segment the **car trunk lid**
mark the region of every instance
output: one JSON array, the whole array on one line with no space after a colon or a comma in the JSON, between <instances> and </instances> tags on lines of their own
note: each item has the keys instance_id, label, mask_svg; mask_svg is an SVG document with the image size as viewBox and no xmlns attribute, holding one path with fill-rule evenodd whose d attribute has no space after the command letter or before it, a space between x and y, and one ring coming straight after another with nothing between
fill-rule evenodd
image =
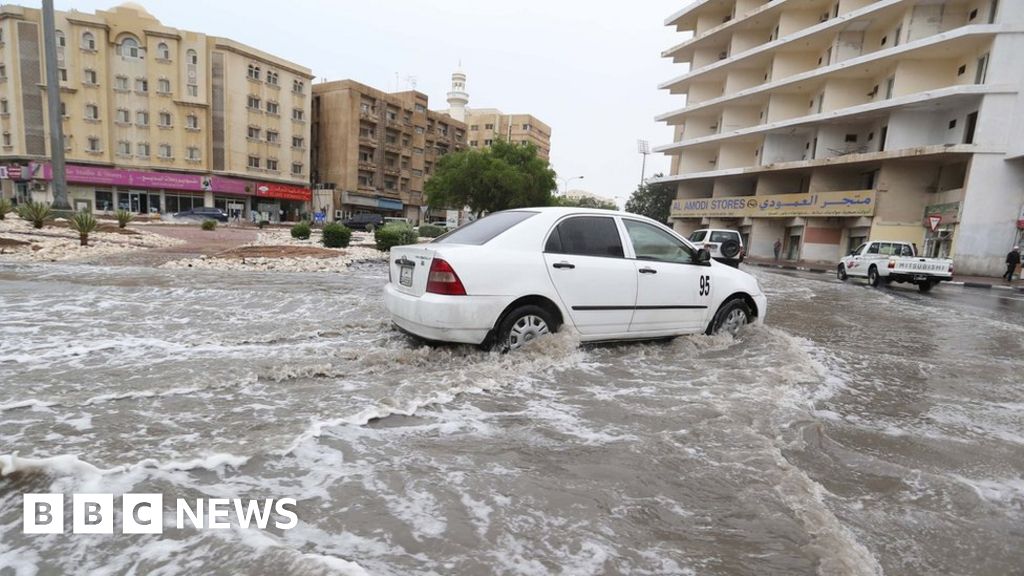
<instances>
[{"instance_id":1,"label":"car trunk lid","mask_svg":"<svg viewBox=\"0 0 1024 576\"><path fill-rule=\"evenodd\" d=\"M394 287L400 292L418 297L425 293L432 261L437 253L429 244L418 245L395 246L391 249L389 257L390 279Z\"/></svg>"}]
</instances>

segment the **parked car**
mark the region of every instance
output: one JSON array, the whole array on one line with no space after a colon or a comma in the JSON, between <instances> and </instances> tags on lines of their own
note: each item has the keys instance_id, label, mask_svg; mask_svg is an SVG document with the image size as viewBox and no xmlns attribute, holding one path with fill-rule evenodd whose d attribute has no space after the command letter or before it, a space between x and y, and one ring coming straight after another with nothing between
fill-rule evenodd
<instances>
[{"instance_id":1,"label":"parked car","mask_svg":"<svg viewBox=\"0 0 1024 576\"><path fill-rule=\"evenodd\" d=\"M710 252L713 259L736 268L744 260L745 252L741 234L735 230L719 229L701 229L693 232L689 237L690 242L697 248L705 248Z\"/></svg>"},{"instance_id":2,"label":"parked car","mask_svg":"<svg viewBox=\"0 0 1024 576\"><path fill-rule=\"evenodd\" d=\"M431 225L436 226L442 228L446 230L453 230L459 226L450 222L446 220L436 220L429 223Z\"/></svg>"},{"instance_id":3,"label":"parked car","mask_svg":"<svg viewBox=\"0 0 1024 576\"><path fill-rule=\"evenodd\" d=\"M178 212L174 214L174 218L181 219L204 220L216 220L222 222L228 222L228 215L221 209L213 207L196 207L189 210Z\"/></svg>"},{"instance_id":4,"label":"parked car","mask_svg":"<svg viewBox=\"0 0 1024 576\"><path fill-rule=\"evenodd\" d=\"M916 284L921 292L927 292L940 282L951 280L953 275L953 260L943 258L926 258L918 256L916 246L911 243L892 241L874 241L863 244L842 259L837 266L837 277L845 282L849 277L865 277L873 287L892 282L906 282Z\"/></svg>"},{"instance_id":5,"label":"parked car","mask_svg":"<svg viewBox=\"0 0 1024 576\"><path fill-rule=\"evenodd\" d=\"M733 333L747 323L764 321L767 300L754 276L713 261L708 250L698 249L669 228L651 219L626 212L560 207L500 211L465 225L429 243L395 247L390 251L389 280L384 290L384 303L394 323L402 330L431 341L458 342L510 350L567 325L575 328L583 341L638 340L723 331Z\"/></svg>"},{"instance_id":6,"label":"parked car","mask_svg":"<svg viewBox=\"0 0 1024 576\"><path fill-rule=\"evenodd\" d=\"M372 232L376 228L384 225L384 218L382 215L373 213L358 213L349 218L342 223L347 227L354 230L364 230Z\"/></svg>"}]
</instances>

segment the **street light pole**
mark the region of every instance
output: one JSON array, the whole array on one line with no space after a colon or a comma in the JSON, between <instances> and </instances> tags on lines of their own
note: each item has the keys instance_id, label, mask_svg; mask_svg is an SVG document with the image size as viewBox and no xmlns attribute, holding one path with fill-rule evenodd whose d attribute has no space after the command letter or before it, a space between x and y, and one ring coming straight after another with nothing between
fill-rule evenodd
<instances>
[{"instance_id":1,"label":"street light pole","mask_svg":"<svg viewBox=\"0 0 1024 576\"><path fill-rule=\"evenodd\" d=\"M642 170L640 182L640 187L643 187L645 178L646 168L646 157L650 152L650 148L649 141L641 139L642 140L638 140L638 152L643 155Z\"/></svg>"},{"instance_id":2,"label":"street light pole","mask_svg":"<svg viewBox=\"0 0 1024 576\"><path fill-rule=\"evenodd\" d=\"M566 196L568 189L568 184L572 181L578 179L584 179L584 176L577 176L566 178L562 178L563 187L562 196Z\"/></svg>"},{"instance_id":3,"label":"street light pole","mask_svg":"<svg viewBox=\"0 0 1024 576\"><path fill-rule=\"evenodd\" d=\"M49 129L50 127L50 144L53 196L52 209L59 211L70 211L71 207L69 203L67 193L63 136L60 94L60 83L57 56L57 46L53 0L43 0L42 4L44 37L44 50L46 77Z\"/></svg>"}]
</instances>

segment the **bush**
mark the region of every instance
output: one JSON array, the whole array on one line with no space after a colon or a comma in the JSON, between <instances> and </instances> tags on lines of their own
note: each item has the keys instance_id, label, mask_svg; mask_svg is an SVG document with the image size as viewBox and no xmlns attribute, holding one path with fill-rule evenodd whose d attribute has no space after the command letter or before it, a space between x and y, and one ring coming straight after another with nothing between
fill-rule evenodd
<instances>
[{"instance_id":1,"label":"bush","mask_svg":"<svg viewBox=\"0 0 1024 576\"><path fill-rule=\"evenodd\" d=\"M12 212L13 208L11 203L9 199L4 198L0 198L0 220L4 220L7 213Z\"/></svg>"},{"instance_id":2,"label":"bush","mask_svg":"<svg viewBox=\"0 0 1024 576\"><path fill-rule=\"evenodd\" d=\"M207 219L202 222L201 226L202 230L207 231L212 231L216 230L217 224L217 220Z\"/></svg>"},{"instance_id":3,"label":"bush","mask_svg":"<svg viewBox=\"0 0 1024 576\"><path fill-rule=\"evenodd\" d=\"M389 251L392 247L401 245L416 244L418 240L418 236L415 230L409 224L395 223L386 225L375 230L374 235L377 249L381 251Z\"/></svg>"},{"instance_id":4,"label":"bush","mask_svg":"<svg viewBox=\"0 0 1024 576\"><path fill-rule=\"evenodd\" d=\"M45 222L53 218L53 214L49 205L41 202L30 201L23 204L19 205L18 210L19 217L32 223L34 228L41 229Z\"/></svg>"},{"instance_id":5,"label":"bush","mask_svg":"<svg viewBox=\"0 0 1024 576\"><path fill-rule=\"evenodd\" d=\"M71 219L69 223L70 229L79 233L81 246L88 246L88 238L89 234L97 229L98 223L94 216L89 212L83 211L75 214Z\"/></svg>"},{"instance_id":6,"label":"bush","mask_svg":"<svg viewBox=\"0 0 1024 576\"><path fill-rule=\"evenodd\" d=\"M322 242L325 247L332 248L343 248L348 246L351 238L352 230L341 224L333 222L325 225L322 231Z\"/></svg>"},{"instance_id":7,"label":"bush","mask_svg":"<svg viewBox=\"0 0 1024 576\"><path fill-rule=\"evenodd\" d=\"M267 220L259 220L258 223L258 228L260 229L264 229L270 222Z\"/></svg>"},{"instance_id":8,"label":"bush","mask_svg":"<svg viewBox=\"0 0 1024 576\"><path fill-rule=\"evenodd\" d=\"M419 237L435 238L445 233L446 231L445 229L439 226L428 224L424 224L419 227L418 232Z\"/></svg>"},{"instance_id":9,"label":"bush","mask_svg":"<svg viewBox=\"0 0 1024 576\"><path fill-rule=\"evenodd\" d=\"M118 209L115 213L119 228L126 229L127 224L134 220L135 215L131 212L123 209Z\"/></svg>"},{"instance_id":10,"label":"bush","mask_svg":"<svg viewBox=\"0 0 1024 576\"><path fill-rule=\"evenodd\" d=\"M311 233L311 228L309 223L305 221L301 221L293 226L291 229L291 237L300 240L309 240Z\"/></svg>"}]
</instances>

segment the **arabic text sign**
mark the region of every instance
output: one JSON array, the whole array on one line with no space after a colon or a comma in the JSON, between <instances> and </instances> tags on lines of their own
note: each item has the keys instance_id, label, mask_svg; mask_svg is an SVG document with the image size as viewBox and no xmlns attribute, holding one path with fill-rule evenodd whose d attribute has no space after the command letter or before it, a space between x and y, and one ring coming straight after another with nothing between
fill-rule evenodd
<instances>
[{"instance_id":1,"label":"arabic text sign","mask_svg":"<svg viewBox=\"0 0 1024 576\"><path fill-rule=\"evenodd\" d=\"M247 190L248 182L236 179L197 174L127 170L103 167L68 164L65 168L66 177L68 182L109 186L198 191L205 191L209 190L231 194L252 195ZM42 179L52 179L52 166L45 163L42 167Z\"/></svg>"},{"instance_id":2,"label":"arabic text sign","mask_svg":"<svg viewBox=\"0 0 1024 576\"><path fill-rule=\"evenodd\" d=\"M681 199L673 200L672 216L679 218L722 217L740 218L745 217L786 217L809 216L827 217L836 216L872 216L875 210L876 194L874 190L841 192L825 192L806 194L790 194L732 197Z\"/></svg>"}]
</instances>

